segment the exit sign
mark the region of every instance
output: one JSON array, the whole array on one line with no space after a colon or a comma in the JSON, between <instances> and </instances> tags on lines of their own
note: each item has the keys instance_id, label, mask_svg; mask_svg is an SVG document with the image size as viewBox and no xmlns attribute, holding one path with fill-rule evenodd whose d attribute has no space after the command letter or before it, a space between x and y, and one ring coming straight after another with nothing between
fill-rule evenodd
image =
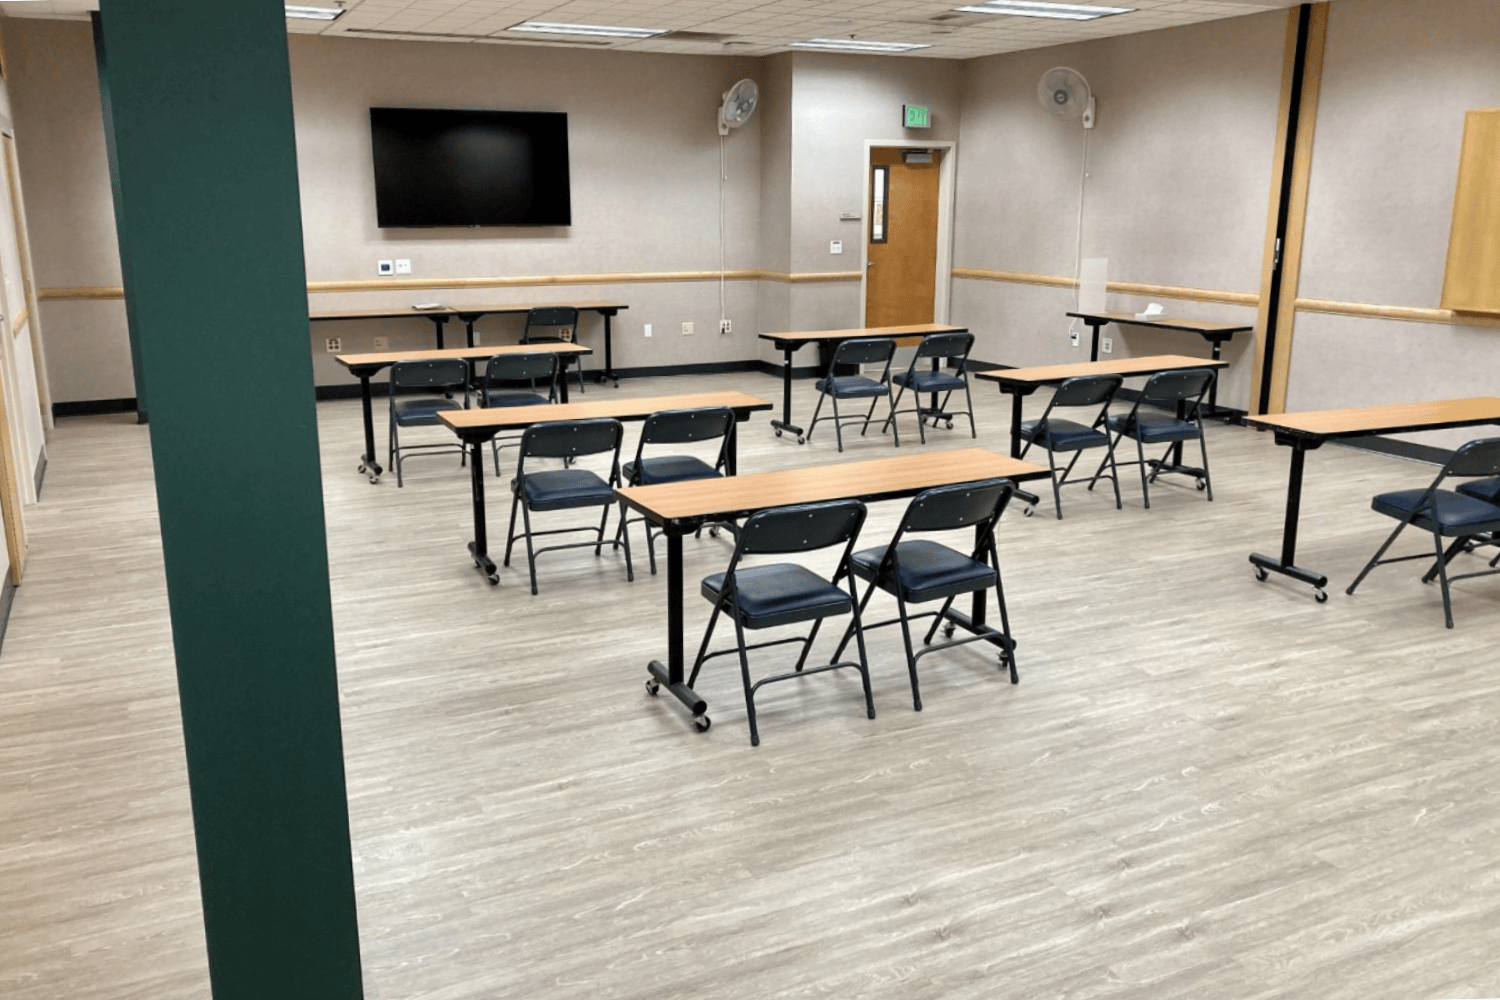
<instances>
[{"instance_id":1,"label":"exit sign","mask_svg":"<svg viewBox=\"0 0 1500 1000\"><path fill-rule=\"evenodd\" d=\"M929 106L908 104L903 106L904 128L931 128L931 118Z\"/></svg>"}]
</instances>

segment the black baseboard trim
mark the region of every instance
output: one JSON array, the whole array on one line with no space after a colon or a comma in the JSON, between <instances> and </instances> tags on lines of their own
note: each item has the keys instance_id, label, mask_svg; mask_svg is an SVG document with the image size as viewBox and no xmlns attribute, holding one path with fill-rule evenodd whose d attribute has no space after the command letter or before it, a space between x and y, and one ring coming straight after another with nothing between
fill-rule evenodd
<instances>
[{"instance_id":1,"label":"black baseboard trim","mask_svg":"<svg viewBox=\"0 0 1500 1000\"><path fill-rule=\"evenodd\" d=\"M54 419L72 416L89 416L137 412L137 399L133 398L95 400L54 403L52 408Z\"/></svg>"},{"instance_id":2,"label":"black baseboard trim","mask_svg":"<svg viewBox=\"0 0 1500 1000\"><path fill-rule=\"evenodd\" d=\"M17 589L12 580L10 572L6 571L3 576L3 583L0 583L0 651L3 651L3 644Z\"/></svg>"}]
</instances>

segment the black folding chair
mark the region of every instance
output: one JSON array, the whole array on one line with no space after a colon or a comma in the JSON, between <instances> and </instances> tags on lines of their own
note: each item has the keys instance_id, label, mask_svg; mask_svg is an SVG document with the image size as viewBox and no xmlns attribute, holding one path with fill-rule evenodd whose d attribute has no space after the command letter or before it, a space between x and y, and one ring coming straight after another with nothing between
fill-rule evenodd
<instances>
[{"instance_id":1,"label":"black folding chair","mask_svg":"<svg viewBox=\"0 0 1500 1000\"><path fill-rule=\"evenodd\" d=\"M1139 466L1145 508L1150 509L1149 484L1167 472L1194 476L1197 489L1205 492L1209 502L1213 499L1202 419L1203 400L1214 382L1215 372L1211 369L1185 369L1155 373L1149 378L1129 413L1109 417L1107 427L1116 433L1112 444L1117 446L1123 437L1130 437L1137 443L1138 460L1118 464ZM1200 446L1202 467L1189 467L1181 464L1182 444L1195 438ZM1144 447L1167 445L1167 450L1160 459L1146 459ZM1160 407L1173 412L1168 416L1155 416L1144 411Z\"/></svg>"},{"instance_id":2,"label":"black folding chair","mask_svg":"<svg viewBox=\"0 0 1500 1000\"><path fill-rule=\"evenodd\" d=\"M543 405L555 402L557 397L558 356L550 351L537 353L497 355L488 359L483 374L476 384L477 404L482 408ZM504 447L516 447L521 435L497 436L491 441L496 476L500 476L499 450ZM536 392L539 382L547 395ZM524 382L531 388L519 388Z\"/></svg>"},{"instance_id":3,"label":"black folding chair","mask_svg":"<svg viewBox=\"0 0 1500 1000\"><path fill-rule=\"evenodd\" d=\"M999 665L1009 668L1011 684L1019 680L994 538L994 527L1016 490L1010 480L995 479L928 489L913 499L889 544L856 552L850 561L853 574L869 584L858 606L861 616L877 588L896 597L899 617L860 626L866 631L897 623L901 625L915 711L922 711L916 661L931 652L981 640L1000 646ZM999 630L950 610L955 597L987 590L994 587L1001 625ZM928 539L907 539L911 534L952 531L971 528L973 544L966 553ZM933 618L921 651L914 651L909 622L929 616ZM943 600L939 610L912 614L907 605ZM854 631L851 625L833 656L837 659ZM961 624L973 634L952 640L956 624ZM949 641L930 645L940 625Z\"/></svg>"},{"instance_id":4,"label":"black folding chair","mask_svg":"<svg viewBox=\"0 0 1500 1000\"><path fill-rule=\"evenodd\" d=\"M892 406L892 415L885 421L888 428L898 413L913 412L917 413L920 440L925 445L925 423L930 420L935 428L940 420L945 421L948 429L952 429L954 415L967 415L971 426L971 438L977 438L966 368L967 358L974 341L973 334L956 332L931 335L923 339L916 349L907 371L896 375L892 380L898 387ZM966 410L950 412L948 405L954 392L964 391ZM908 390L913 392L915 405L912 410L899 410L902 395ZM942 401L929 408L921 406L922 395L935 396L943 393Z\"/></svg>"},{"instance_id":5,"label":"black folding chair","mask_svg":"<svg viewBox=\"0 0 1500 1000\"><path fill-rule=\"evenodd\" d=\"M398 361L391 365L389 387L388 467L395 467L399 488L403 485L402 462L411 455L402 453L448 453L457 450L463 466L467 454L462 442L455 437L445 442L400 445L398 429L437 425L439 412L469 408L469 364L461 359L436 359L418 361ZM462 404L446 395L456 391L464 393ZM405 395L420 390L421 395Z\"/></svg>"},{"instance_id":6,"label":"black folding chair","mask_svg":"<svg viewBox=\"0 0 1500 1000\"><path fill-rule=\"evenodd\" d=\"M536 307L528 311L520 343L576 343L580 313L577 308L570 306ZM576 372L580 393L584 393L582 361L579 357ZM563 365L563 377L566 377L566 365Z\"/></svg>"},{"instance_id":7,"label":"black folding chair","mask_svg":"<svg viewBox=\"0 0 1500 1000\"><path fill-rule=\"evenodd\" d=\"M738 651L752 746L759 743L754 695L762 685L846 667L855 667L861 675L868 718L875 717L863 637L859 628L859 610L855 605L850 567L850 554L866 514L865 505L855 500L772 508L756 512L745 521L726 572L703 578L701 592L714 606L687 685L692 686L706 660ZM859 659L803 669L809 652L824 618L852 613ZM751 682L747 652L796 641L803 645L793 671ZM745 556L807 553L843 546L834 574L827 579L798 563L741 565ZM744 631L797 624L812 621L810 633L747 646ZM710 641L721 612L735 621L737 648L709 652ZM839 584L848 578L849 591Z\"/></svg>"},{"instance_id":8,"label":"black folding chair","mask_svg":"<svg viewBox=\"0 0 1500 1000\"><path fill-rule=\"evenodd\" d=\"M1424 582L1436 575L1441 582L1446 628L1454 628L1451 606L1450 583L1457 580L1500 573L1494 568L1452 576L1447 573L1447 563L1472 540L1490 536L1500 530L1500 506L1459 490L1442 489L1443 482L1453 477L1489 477L1500 473L1500 437L1469 442L1456 450L1427 488L1379 494L1372 499L1372 509L1400 522L1346 590L1350 596L1372 569L1383 564L1436 557L1435 565L1424 577ZM1434 552L1381 559L1396 538L1409 524L1432 534ZM1455 539L1448 549L1444 551L1443 538Z\"/></svg>"},{"instance_id":9,"label":"black folding chair","mask_svg":"<svg viewBox=\"0 0 1500 1000\"><path fill-rule=\"evenodd\" d=\"M1090 490L1106 465L1114 488L1117 510L1121 505L1113 444L1107 430L1102 429L1109 418L1109 403L1123 380L1119 375L1096 375L1071 378L1059 384L1040 419L1021 423L1019 434L1026 443L1019 456L1024 458L1034 444L1047 452L1057 519L1061 519L1060 486L1084 480L1068 478L1083 450L1100 447L1107 449L1105 458L1089 483ZM1081 422L1055 415L1058 410L1085 411ZM1072 457L1059 476L1055 454L1073 452Z\"/></svg>"},{"instance_id":10,"label":"black folding chair","mask_svg":"<svg viewBox=\"0 0 1500 1000\"><path fill-rule=\"evenodd\" d=\"M569 548L593 547L597 557L605 541L604 532L610 510L615 502L614 487L620 483L619 451L624 429L618 420L605 418L538 423L527 428L521 438L516 477L512 482L513 500L504 563L508 567L516 535L516 512L522 512L532 595L537 595L536 556L543 552ZM590 507L603 508L598 529L588 526L533 531L531 513ZM608 453L612 457L608 480L589 470L576 467L528 472L527 459L550 458L571 462L586 456ZM596 532L596 540L534 548L533 538L545 535L565 534L583 531ZM628 536L609 542L614 547L624 546L628 580L634 580Z\"/></svg>"},{"instance_id":11,"label":"black folding chair","mask_svg":"<svg viewBox=\"0 0 1500 1000\"><path fill-rule=\"evenodd\" d=\"M734 412L725 406L700 408L662 411L649 415L643 425L634 461L627 461L622 468L622 480L627 487L716 478L725 475L735 427ZM674 446L720 440L717 457L712 465L695 456L676 454L647 456L646 449L666 445ZM655 576L654 542L658 535L649 521L645 522L650 571ZM626 506L622 501L617 537L627 531L630 521L645 521L640 518L628 518ZM737 530L733 524L725 524L731 530Z\"/></svg>"},{"instance_id":12,"label":"black folding chair","mask_svg":"<svg viewBox=\"0 0 1500 1000\"><path fill-rule=\"evenodd\" d=\"M806 440L810 440L825 399L832 399L832 409L839 451L843 452L841 429L844 423L863 422L861 437L865 434L879 398L885 398L891 406L890 417L894 418L894 405L891 390L891 363L896 346L892 338L859 338L843 341L835 350L827 377L818 380L814 386L820 395L812 420L806 432ZM863 418L855 417L845 420L840 417L838 403L840 399L870 399L869 410ZM840 376L836 374L841 366L881 365L882 369L878 380L862 374ZM891 424L895 445L899 448L899 431Z\"/></svg>"}]
</instances>

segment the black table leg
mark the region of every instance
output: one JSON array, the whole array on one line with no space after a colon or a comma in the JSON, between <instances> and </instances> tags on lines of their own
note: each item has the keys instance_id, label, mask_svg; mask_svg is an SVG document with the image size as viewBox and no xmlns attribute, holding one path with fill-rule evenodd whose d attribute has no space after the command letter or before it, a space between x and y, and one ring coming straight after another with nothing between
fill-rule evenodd
<instances>
[{"instance_id":1,"label":"black table leg","mask_svg":"<svg viewBox=\"0 0 1500 1000\"><path fill-rule=\"evenodd\" d=\"M487 552L487 534L483 480L484 458L482 451L483 441L475 440L470 443L470 455L474 536L468 547L476 567L482 571L491 585L498 584L498 570Z\"/></svg>"},{"instance_id":2,"label":"black table leg","mask_svg":"<svg viewBox=\"0 0 1500 1000\"><path fill-rule=\"evenodd\" d=\"M1308 584L1315 589L1315 598L1319 603L1326 602L1327 594L1324 589L1328 581L1326 576L1295 565L1296 547L1305 453L1320 446L1322 442L1302 440L1292 441L1284 440L1278 435L1278 444L1290 445L1292 452L1288 484L1281 556L1279 560L1259 553L1250 553L1249 560L1255 569L1257 580L1266 581L1269 572L1276 572Z\"/></svg>"},{"instance_id":3,"label":"black table leg","mask_svg":"<svg viewBox=\"0 0 1500 1000\"><path fill-rule=\"evenodd\" d=\"M614 387L618 388L619 376L613 369L612 358L612 317L616 314L616 310L600 310L603 317L604 351L604 369L599 375L598 380L601 385L606 379L612 380Z\"/></svg>"},{"instance_id":4,"label":"black table leg","mask_svg":"<svg viewBox=\"0 0 1500 1000\"><path fill-rule=\"evenodd\" d=\"M448 318L447 314L437 315L429 313L423 313L434 325L436 348L440 350L445 348L445 326Z\"/></svg>"},{"instance_id":5,"label":"black table leg","mask_svg":"<svg viewBox=\"0 0 1500 1000\"><path fill-rule=\"evenodd\" d=\"M656 659L648 662L648 671L651 677L646 683L647 691L655 696L663 685L692 712L694 726L701 732L709 729L710 721L705 714L707 705L685 682L683 583L683 529L677 526L664 528L667 539L668 658L666 666Z\"/></svg>"},{"instance_id":6,"label":"black table leg","mask_svg":"<svg viewBox=\"0 0 1500 1000\"><path fill-rule=\"evenodd\" d=\"M1094 318L1084 320L1091 328L1091 349L1090 362L1098 361L1100 350L1101 329L1110 321Z\"/></svg>"},{"instance_id":7,"label":"black table leg","mask_svg":"<svg viewBox=\"0 0 1500 1000\"><path fill-rule=\"evenodd\" d=\"M792 356L799 345L785 343L777 345L784 353L783 419L770 421L777 437L781 437L784 431L795 434L799 445L805 443L805 434L802 428L791 423L792 377Z\"/></svg>"},{"instance_id":8,"label":"black table leg","mask_svg":"<svg viewBox=\"0 0 1500 1000\"><path fill-rule=\"evenodd\" d=\"M569 403L569 397L567 373L569 367L575 356L564 353L559 355L560 364L559 373L559 400L561 404Z\"/></svg>"},{"instance_id":9,"label":"black table leg","mask_svg":"<svg viewBox=\"0 0 1500 1000\"><path fill-rule=\"evenodd\" d=\"M1020 459L1022 444L1021 432L1023 401L1023 395L1020 391L1016 391L1012 394L1012 407L1010 437L1010 457Z\"/></svg>"},{"instance_id":10,"label":"black table leg","mask_svg":"<svg viewBox=\"0 0 1500 1000\"><path fill-rule=\"evenodd\" d=\"M357 471L368 474L370 484L377 484L383 470L376 459L373 425L372 396L370 384L371 372L364 372L359 374L361 390L362 411L364 428L365 450Z\"/></svg>"}]
</instances>

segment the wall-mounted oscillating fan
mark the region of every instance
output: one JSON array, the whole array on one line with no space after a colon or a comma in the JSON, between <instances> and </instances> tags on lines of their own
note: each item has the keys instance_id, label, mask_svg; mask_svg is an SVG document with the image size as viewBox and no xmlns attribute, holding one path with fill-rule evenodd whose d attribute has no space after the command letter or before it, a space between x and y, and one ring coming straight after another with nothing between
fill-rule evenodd
<instances>
[{"instance_id":1,"label":"wall-mounted oscillating fan","mask_svg":"<svg viewBox=\"0 0 1500 1000\"><path fill-rule=\"evenodd\" d=\"M1095 103L1086 79L1076 70L1066 67L1056 67L1045 72L1039 82L1037 92L1039 102L1048 113L1061 120L1072 120L1082 118L1084 128L1091 129L1095 123Z\"/></svg>"},{"instance_id":2,"label":"wall-mounted oscillating fan","mask_svg":"<svg viewBox=\"0 0 1500 1000\"><path fill-rule=\"evenodd\" d=\"M724 93L718 116L718 131L721 136L727 136L731 128L738 128L747 122L755 110L758 99L758 86L753 80L743 79L733 85L730 90Z\"/></svg>"}]
</instances>

